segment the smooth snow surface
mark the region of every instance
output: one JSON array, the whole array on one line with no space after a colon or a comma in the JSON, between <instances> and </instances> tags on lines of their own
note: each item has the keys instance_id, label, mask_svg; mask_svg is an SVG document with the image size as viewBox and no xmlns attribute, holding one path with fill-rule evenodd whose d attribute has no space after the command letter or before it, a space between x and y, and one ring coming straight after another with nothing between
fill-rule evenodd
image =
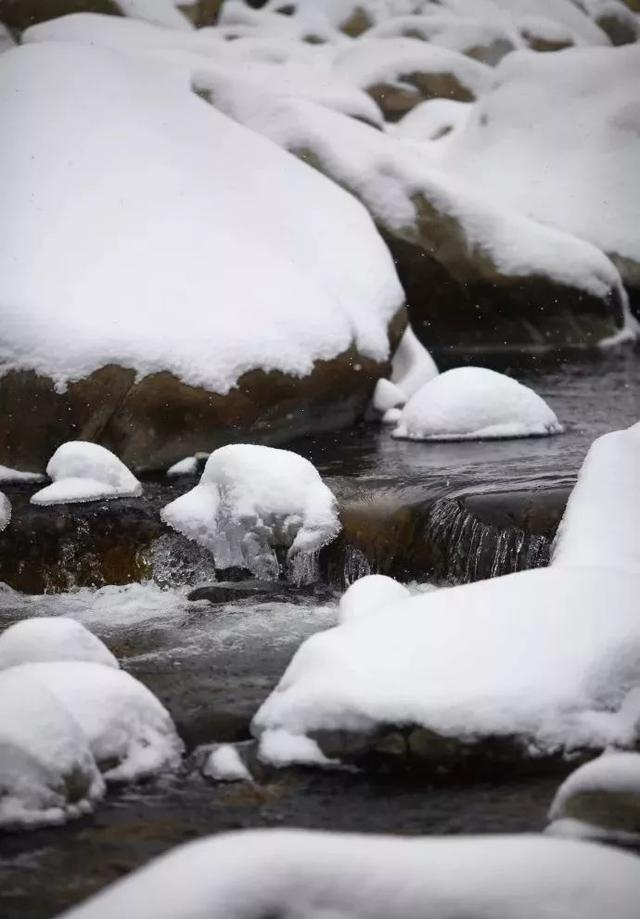
<instances>
[{"instance_id":1,"label":"smooth snow surface","mask_svg":"<svg viewBox=\"0 0 640 919\"><path fill-rule=\"evenodd\" d=\"M101 640L95 636L81 624L72 619L64 617L39 617L22 620L10 626L0 634L0 671L22 663L49 661L87 661L115 668L119 667L118 661Z\"/></svg>"},{"instance_id":2,"label":"smooth snow surface","mask_svg":"<svg viewBox=\"0 0 640 919\"><path fill-rule=\"evenodd\" d=\"M22 484L39 482L44 480L45 476L39 473L27 472L14 469L0 464L0 483L11 484Z\"/></svg>"},{"instance_id":3,"label":"smooth snow surface","mask_svg":"<svg viewBox=\"0 0 640 919\"><path fill-rule=\"evenodd\" d=\"M373 574L361 578L350 585L341 598L339 606L339 619L340 623L363 618L383 607L410 596L408 589L402 584L390 577L378 574Z\"/></svg>"},{"instance_id":4,"label":"smooth snow surface","mask_svg":"<svg viewBox=\"0 0 640 919\"><path fill-rule=\"evenodd\" d=\"M0 673L0 829L64 823L66 819L80 816L90 810L93 802L104 794L104 786L83 731L66 707L33 676L21 668L14 668Z\"/></svg>"},{"instance_id":5,"label":"smooth snow surface","mask_svg":"<svg viewBox=\"0 0 640 919\"><path fill-rule=\"evenodd\" d=\"M595 845L535 836L432 837L414 839L287 830L266 830L218 835L180 847L65 914L65 919L112 919L117 916L134 916L138 919L175 919L176 915L197 919L262 919L268 915L291 919L467 919L595 919L637 919L637 905L640 898L640 873L636 856Z\"/></svg>"},{"instance_id":6,"label":"smooth snow surface","mask_svg":"<svg viewBox=\"0 0 640 919\"><path fill-rule=\"evenodd\" d=\"M294 734L309 734L320 729L368 732L385 725L419 725L450 738L472 741L489 736L520 737L525 751L534 756L577 747L602 748L614 742L626 748L638 741L640 700L634 697L640 648L640 620L636 612L640 576L606 568L552 568L527 571L407 598L308 639L299 649L273 693L254 717L254 732L282 729Z\"/></svg>"},{"instance_id":7,"label":"smooth snow surface","mask_svg":"<svg viewBox=\"0 0 640 919\"><path fill-rule=\"evenodd\" d=\"M0 532L6 528L10 523L12 511L10 502L4 493L0 492Z\"/></svg>"},{"instance_id":8,"label":"smooth snow surface","mask_svg":"<svg viewBox=\"0 0 640 919\"><path fill-rule=\"evenodd\" d=\"M257 368L300 376L308 374L317 360L333 358L355 344L362 354L382 361L388 354L387 324L404 300L391 258L364 207L334 184L221 114L192 93L181 72L142 54L122 53L88 44L54 41L29 44L0 55L0 134L13 140L0 148L0 172L13 177L0 188L0 359L4 368L32 369L64 385L110 363L135 369L140 375L166 370L188 383L226 394L243 373Z\"/></svg>"},{"instance_id":9,"label":"smooth snow surface","mask_svg":"<svg viewBox=\"0 0 640 919\"><path fill-rule=\"evenodd\" d=\"M403 408L399 423L393 433L394 437L418 440L467 440L547 435L562 432L561 427L554 413L542 399L529 388L503 374L485 368L461 367L443 373L421 387Z\"/></svg>"},{"instance_id":10,"label":"smooth snow surface","mask_svg":"<svg viewBox=\"0 0 640 919\"><path fill-rule=\"evenodd\" d=\"M199 485L164 508L160 514L166 523L212 551L218 568L237 566L248 568L257 575L276 577L280 568L275 551L278 546L287 549L289 557L312 553L333 539L340 530L335 498L311 463L293 452L258 445L232 444L215 450L207 461Z\"/></svg>"},{"instance_id":11,"label":"smooth snow surface","mask_svg":"<svg viewBox=\"0 0 640 919\"><path fill-rule=\"evenodd\" d=\"M66 662L25 664L6 672L18 672L42 684L74 717L88 738L91 750L107 781L116 782L134 781L174 767L178 764L182 750L182 745L168 712L146 687L124 671L92 663L65 661Z\"/></svg>"},{"instance_id":12,"label":"smooth snow surface","mask_svg":"<svg viewBox=\"0 0 640 919\"><path fill-rule=\"evenodd\" d=\"M61 503L82 503L94 500L139 496L142 492L142 485L122 462L106 448L97 444L81 441L70 441L60 446L53 455L47 466L47 474L52 480L52 484L35 493L31 498L31 503L38 505L51 505Z\"/></svg>"},{"instance_id":13,"label":"smooth snow surface","mask_svg":"<svg viewBox=\"0 0 640 919\"><path fill-rule=\"evenodd\" d=\"M638 537L638 522L640 518L640 422L626 430L612 432L597 439L592 445L583 464L577 483L569 499L566 510L557 532L552 558L552 565L601 565L633 571L640 574L640 541Z\"/></svg>"},{"instance_id":14,"label":"smooth snow surface","mask_svg":"<svg viewBox=\"0 0 640 919\"><path fill-rule=\"evenodd\" d=\"M238 781L252 781L252 777L237 751L231 744L221 744L213 748L203 768L203 774L217 781L233 782Z\"/></svg>"}]
</instances>

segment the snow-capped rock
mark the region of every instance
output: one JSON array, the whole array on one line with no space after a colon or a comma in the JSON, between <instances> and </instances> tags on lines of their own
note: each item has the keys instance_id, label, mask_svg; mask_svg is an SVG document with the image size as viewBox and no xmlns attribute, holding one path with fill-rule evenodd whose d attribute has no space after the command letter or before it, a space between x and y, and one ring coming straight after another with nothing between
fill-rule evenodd
<instances>
[{"instance_id":1,"label":"snow-capped rock","mask_svg":"<svg viewBox=\"0 0 640 919\"><path fill-rule=\"evenodd\" d=\"M43 685L71 714L80 726L88 740L90 748L107 781L117 783L143 779L161 771L175 768L179 762L183 747L168 712L146 687L124 671L94 663L71 661L24 664L10 669L7 673L19 673Z\"/></svg>"},{"instance_id":2,"label":"snow-capped rock","mask_svg":"<svg viewBox=\"0 0 640 919\"><path fill-rule=\"evenodd\" d=\"M142 494L142 485L124 464L113 453L98 444L80 441L70 441L60 446L51 458L47 466L47 474L52 480L52 484L35 493L31 498L31 503L38 505L50 505L64 503L84 502L124 497L136 497Z\"/></svg>"},{"instance_id":3,"label":"snow-capped rock","mask_svg":"<svg viewBox=\"0 0 640 919\"><path fill-rule=\"evenodd\" d=\"M560 787L550 808L549 817L551 824L547 831L555 835L610 839L628 843L640 841L640 754L636 752L621 752L610 751L580 767L567 778Z\"/></svg>"},{"instance_id":4,"label":"snow-capped rock","mask_svg":"<svg viewBox=\"0 0 640 919\"><path fill-rule=\"evenodd\" d=\"M104 786L84 733L66 707L33 676L19 667L0 672L0 829L64 823L68 819L87 813L104 792Z\"/></svg>"},{"instance_id":5,"label":"snow-capped rock","mask_svg":"<svg viewBox=\"0 0 640 919\"><path fill-rule=\"evenodd\" d=\"M485 368L461 367L445 372L422 386L404 406L398 425L392 435L396 437L417 440L465 440L535 436L559 433L563 430L555 414L544 401L532 390L503 374Z\"/></svg>"},{"instance_id":6,"label":"snow-capped rock","mask_svg":"<svg viewBox=\"0 0 640 919\"><path fill-rule=\"evenodd\" d=\"M26 484L35 483L43 481L46 477L40 473L17 470L0 464L0 484L4 483L9 484Z\"/></svg>"},{"instance_id":7,"label":"snow-capped rock","mask_svg":"<svg viewBox=\"0 0 640 919\"><path fill-rule=\"evenodd\" d=\"M198 469L198 460L196 456L190 456L182 459L171 466L167 470L166 474L168 478L178 477L186 475L194 475Z\"/></svg>"},{"instance_id":8,"label":"snow-capped rock","mask_svg":"<svg viewBox=\"0 0 640 919\"><path fill-rule=\"evenodd\" d=\"M384 607L406 598L410 595L408 589L402 584L390 577L383 575L375 574L362 577L349 586L340 599L339 610L339 622L343 623L360 619Z\"/></svg>"},{"instance_id":9,"label":"snow-capped rock","mask_svg":"<svg viewBox=\"0 0 640 919\"><path fill-rule=\"evenodd\" d=\"M4 530L10 523L12 511L10 502L4 493L0 492L0 531Z\"/></svg>"},{"instance_id":10,"label":"snow-capped rock","mask_svg":"<svg viewBox=\"0 0 640 919\"><path fill-rule=\"evenodd\" d=\"M119 667L118 661L105 645L84 626L75 620L64 617L40 617L20 621L6 628L0 635L0 671L20 664L47 661L84 661L96 663L115 668Z\"/></svg>"},{"instance_id":11,"label":"snow-capped rock","mask_svg":"<svg viewBox=\"0 0 640 919\"><path fill-rule=\"evenodd\" d=\"M65 919L104 919L135 914L136 919L174 919L176 914L234 919L260 919L268 915L354 919L418 919L463 916L473 919L537 919L544 914L559 919L600 919L605 915L619 919L636 919L640 885L637 857L602 846L532 835L410 838L286 830L261 830L218 835L181 846L63 915Z\"/></svg>"},{"instance_id":12,"label":"snow-capped rock","mask_svg":"<svg viewBox=\"0 0 640 919\"><path fill-rule=\"evenodd\" d=\"M221 744L214 746L202 768L203 774L217 782L253 781L251 775L234 746L230 744Z\"/></svg>"},{"instance_id":13,"label":"snow-capped rock","mask_svg":"<svg viewBox=\"0 0 640 919\"><path fill-rule=\"evenodd\" d=\"M208 459L199 484L189 492L167 505L160 513L164 522L212 551L217 568L237 566L248 568L257 576L277 577L279 570L276 548L286 549L289 559L300 553L312 553L333 539L340 530L335 498L309 460L289 451L248 444L232 444L214 451Z\"/></svg>"}]
</instances>

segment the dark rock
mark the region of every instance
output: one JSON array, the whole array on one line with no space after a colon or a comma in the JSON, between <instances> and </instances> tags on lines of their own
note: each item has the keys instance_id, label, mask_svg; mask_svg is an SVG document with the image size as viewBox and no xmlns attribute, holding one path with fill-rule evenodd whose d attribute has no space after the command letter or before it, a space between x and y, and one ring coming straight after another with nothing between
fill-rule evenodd
<instances>
[{"instance_id":1,"label":"dark rock","mask_svg":"<svg viewBox=\"0 0 640 919\"><path fill-rule=\"evenodd\" d=\"M468 87L461 83L453 73L411 72L398 76L398 85L389 83L378 83L366 88L368 93L380 107L387 121L395 122L399 120L420 102L434 98L442 98L465 102L473 101L475 97Z\"/></svg>"},{"instance_id":2,"label":"dark rock","mask_svg":"<svg viewBox=\"0 0 640 919\"><path fill-rule=\"evenodd\" d=\"M286 594L286 585L278 581L264 581L254 579L227 582L221 581L199 587L189 593L188 600L199 601L205 600L213 604L223 604L248 599L253 599L259 601L277 597Z\"/></svg>"},{"instance_id":3,"label":"dark rock","mask_svg":"<svg viewBox=\"0 0 640 919\"><path fill-rule=\"evenodd\" d=\"M596 20L596 23L609 38L613 46L619 46L634 43L639 40L640 28L637 18L631 12L620 7L606 9Z\"/></svg>"},{"instance_id":4,"label":"dark rock","mask_svg":"<svg viewBox=\"0 0 640 919\"><path fill-rule=\"evenodd\" d=\"M0 0L0 21L10 28L19 32L34 24L74 13L85 12L118 15L122 13L116 0Z\"/></svg>"},{"instance_id":5,"label":"dark rock","mask_svg":"<svg viewBox=\"0 0 640 919\"><path fill-rule=\"evenodd\" d=\"M216 23L224 0L183 0L176 5L197 28L210 26Z\"/></svg>"},{"instance_id":6,"label":"dark rock","mask_svg":"<svg viewBox=\"0 0 640 919\"><path fill-rule=\"evenodd\" d=\"M357 38L369 29L373 25L373 21L367 12L363 7L356 5L351 12L346 20L340 24L341 31L352 38Z\"/></svg>"}]
</instances>

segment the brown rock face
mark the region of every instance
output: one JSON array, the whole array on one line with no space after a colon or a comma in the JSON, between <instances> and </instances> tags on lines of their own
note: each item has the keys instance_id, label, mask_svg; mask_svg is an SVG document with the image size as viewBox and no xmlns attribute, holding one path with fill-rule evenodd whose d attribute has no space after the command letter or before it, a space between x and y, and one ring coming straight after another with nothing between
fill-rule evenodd
<instances>
[{"instance_id":1,"label":"brown rock face","mask_svg":"<svg viewBox=\"0 0 640 919\"><path fill-rule=\"evenodd\" d=\"M222 6L223 0L195 0L192 2L185 0L177 5L179 8L197 28L210 26L216 23Z\"/></svg>"},{"instance_id":2,"label":"brown rock face","mask_svg":"<svg viewBox=\"0 0 640 919\"><path fill-rule=\"evenodd\" d=\"M41 472L58 444L70 439L93 440L113 450L126 464L140 471L164 468L183 457L199 451L210 451L226 443L246 441L278 445L303 434L336 429L350 424L364 412L377 379L388 372L388 364L363 357L353 348L331 360L317 362L309 376L299 379L277 372L252 371L242 376L235 387L225 396L184 384L170 373L155 373L135 383L135 372L119 367L104 367L85 379L70 385L65 393L56 393L53 381L32 372L10 372L0 379L0 404L7 407L0 419L0 463L13 467ZM391 346L395 348L407 319L403 308L390 325Z\"/></svg>"},{"instance_id":3,"label":"brown rock face","mask_svg":"<svg viewBox=\"0 0 640 919\"><path fill-rule=\"evenodd\" d=\"M86 12L117 15L121 12L116 0L0 0L0 20L11 29L19 31L37 23L74 13Z\"/></svg>"},{"instance_id":4,"label":"brown rock face","mask_svg":"<svg viewBox=\"0 0 640 919\"><path fill-rule=\"evenodd\" d=\"M473 101L475 97L452 73L411 72L400 76L398 83L379 83L367 88L368 93L380 107L387 121L395 122L399 120L419 103L432 98L445 98L463 102Z\"/></svg>"}]
</instances>

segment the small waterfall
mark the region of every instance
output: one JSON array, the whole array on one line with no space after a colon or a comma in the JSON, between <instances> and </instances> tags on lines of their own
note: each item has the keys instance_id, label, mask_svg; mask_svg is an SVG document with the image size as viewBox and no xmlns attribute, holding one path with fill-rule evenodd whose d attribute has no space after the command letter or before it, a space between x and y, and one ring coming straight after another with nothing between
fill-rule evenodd
<instances>
[{"instance_id":1,"label":"small waterfall","mask_svg":"<svg viewBox=\"0 0 640 919\"><path fill-rule=\"evenodd\" d=\"M545 566L549 563L550 539L542 535L529 533L515 527L503 529L486 524L470 513L460 499L442 499L435 502L428 516L424 530L424 537L432 543L435 576L451 583L465 583L490 578L525 569Z\"/></svg>"}]
</instances>

